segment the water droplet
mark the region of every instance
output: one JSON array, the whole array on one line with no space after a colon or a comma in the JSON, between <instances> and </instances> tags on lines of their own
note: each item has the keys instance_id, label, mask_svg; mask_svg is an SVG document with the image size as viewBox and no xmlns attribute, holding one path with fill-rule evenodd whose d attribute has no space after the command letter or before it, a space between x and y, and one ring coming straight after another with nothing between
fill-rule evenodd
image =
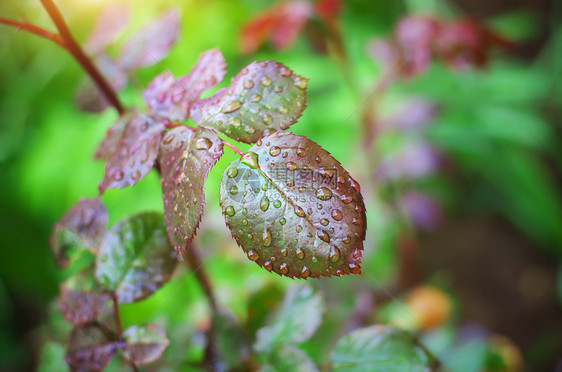
<instances>
[{"instance_id":1,"label":"water droplet","mask_svg":"<svg viewBox=\"0 0 562 372\"><path fill-rule=\"evenodd\" d=\"M136 181L138 181L141 177L141 175L140 171L136 170L131 174L131 178Z\"/></svg>"},{"instance_id":2,"label":"water droplet","mask_svg":"<svg viewBox=\"0 0 562 372\"><path fill-rule=\"evenodd\" d=\"M295 170L297 166L296 163L292 162L287 162L286 164L286 168L289 170Z\"/></svg>"},{"instance_id":3,"label":"water droplet","mask_svg":"<svg viewBox=\"0 0 562 372\"><path fill-rule=\"evenodd\" d=\"M227 206L225 209L225 213L229 216L234 216L235 214L235 210L233 206Z\"/></svg>"},{"instance_id":4,"label":"water droplet","mask_svg":"<svg viewBox=\"0 0 562 372\"><path fill-rule=\"evenodd\" d=\"M269 77L265 76L260 79L261 84L266 87L270 86L272 82L272 79Z\"/></svg>"},{"instance_id":5,"label":"water droplet","mask_svg":"<svg viewBox=\"0 0 562 372\"><path fill-rule=\"evenodd\" d=\"M329 223L329 221L327 219L323 218L320 220L320 222L323 226L327 226Z\"/></svg>"},{"instance_id":6,"label":"water droplet","mask_svg":"<svg viewBox=\"0 0 562 372\"><path fill-rule=\"evenodd\" d=\"M270 148L269 152L271 156L278 156L280 154L281 150L279 147L275 146L274 146Z\"/></svg>"},{"instance_id":7,"label":"water droplet","mask_svg":"<svg viewBox=\"0 0 562 372\"><path fill-rule=\"evenodd\" d=\"M275 200L273 204L275 208L277 208L281 207L281 203L282 204L280 200Z\"/></svg>"},{"instance_id":8,"label":"water droplet","mask_svg":"<svg viewBox=\"0 0 562 372\"><path fill-rule=\"evenodd\" d=\"M360 191L360 187L358 183L353 180L354 179L349 178L349 182L351 186L355 191L359 193Z\"/></svg>"},{"instance_id":9,"label":"water droplet","mask_svg":"<svg viewBox=\"0 0 562 372\"><path fill-rule=\"evenodd\" d=\"M233 185L230 190L230 193L233 195L237 195L239 191L237 186L235 185Z\"/></svg>"},{"instance_id":10,"label":"water droplet","mask_svg":"<svg viewBox=\"0 0 562 372\"><path fill-rule=\"evenodd\" d=\"M295 184L294 180L293 179L289 179L286 181L286 185L289 187L293 187Z\"/></svg>"},{"instance_id":11,"label":"water droplet","mask_svg":"<svg viewBox=\"0 0 562 372\"><path fill-rule=\"evenodd\" d=\"M207 150L211 148L212 144L211 140L205 137L204 137L197 139L197 140L195 144L195 148L200 150L204 149Z\"/></svg>"},{"instance_id":12,"label":"water droplet","mask_svg":"<svg viewBox=\"0 0 562 372\"><path fill-rule=\"evenodd\" d=\"M279 113L283 114L283 115L288 113L288 109L284 106L280 106L278 109Z\"/></svg>"},{"instance_id":13,"label":"water droplet","mask_svg":"<svg viewBox=\"0 0 562 372\"><path fill-rule=\"evenodd\" d=\"M285 263L284 263L280 265L279 269L279 273L286 275L288 272L288 265Z\"/></svg>"},{"instance_id":14,"label":"water droplet","mask_svg":"<svg viewBox=\"0 0 562 372\"><path fill-rule=\"evenodd\" d=\"M246 80L245 80L243 85L245 89L250 89L254 87L254 81L250 79Z\"/></svg>"},{"instance_id":15,"label":"water droplet","mask_svg":"<svg viewBox=\"0 0 562 372\"><path fill-rule=\"evenodd\" d=\"M236 128L240 127L242 123L240 118L236 117L233 117L229 119L227 123L232 126Z\"/></svg>"},{"instance_id":16,"label":"water droplet","mask_svg":"<svg viewBox=\"0 0 562 372\"><path fill-rule=\"evenodd\" d=\"M279 221L281 225L285 225L286 223L286 219L285 218L281 218Z\"/></svg>"},{"instance_id":17,"label":"water droplet","mask_svg":"<svg viewBox=\"0 0 562 372\"><path fill-rule=\"evenodd\" d=\"M238 173L238 169L236 168L231 168L227 171L227 175L229 178L233 178L236 177Z\"/></svg>"},{"instance_id":18,"label":"water droplet","mask_svg":"<svg viewBox=\"0 0 562 372\"><path fill-rule=\"evenodd\" d=\"M286 77L287 77L291 75L291 71L287 68L283 66L280 70L280 72L281 76Z\"/></svg>"},{"instance_id":19,"label":"water droplet","mask_svg":"<svg viewBox=\"0 0 562 372\"><path fill-rule=\"evenodd\" d=\"M248 220L247 219L243 219L242 223L243 223L244 226L247 226L248 224Z\"/></svg>"},{"instance_id":20,"label":"water droplet","mask_svg":"<svg viewBox=\"0 0 562 372\"><path fill-rule=\"evenodd\" d=\"M360 267L354 263L350 263L349 266L350 272L356 274L360 273Z\"/></svg>"},{"instance_id":21,"label":"water droplet","mask_svg":"<svg viewBox=\"0 0 562 372\"><path fill-rule=\"evenodd\" d=\"M319 238L327 243L331 242L330 241L330 237L327 231L318 229L317 232L317 234Z\"/></svg>"},{"instance_id":22,"label":"water droplet","mask_svg":"<svg viewBox=\"0 0 562 372\"><path fill-rule=\"evenodd\" d=\"M333 194L331 190L325 187L321 187L316 191L316 195L319 200L326 201L331 199Z\"/></svg>"},{"instance_id":23,"label":"water droplet","mask_svg":"<svg viewBox=\"0 0 562 372\"><path fill-rule=\"evenodd\" d=\"M308 83L308 79L300 77L301 76L296 76L294 80L295 85L299 88L303 90L306 89Z\"/></svg>"},{"instance_id":24,"label":"water droplet","mask_svg":"<svg viewBox=\"0 0 562 372\"><path fill-rule=\"evenodd\" d=\"M296 153L299 157L303 157L306 156L306 150L303 148L297 148Z\"/></svg>"},{"instance_id":25,"label":"water droplet","mask_svg":"<svg viewBox=\"0 0 562 372\"><path fill-rule=\"evenodd\" d=\"M269 207L269 200L267 196L264 196L261 201L260 203L260 207L263 212L267 211Z\"/></svg>"},{"instance_id":26,"label":"water droplet","mask_svg":"<svg viewBox=\"0 0 562 372\"><path fill-rule=\"evenodd\" d=\"M351 203L353 199L352 196L346 194L342 194L340 197L341 200L346 204L347 204Z\"/></svg>"},{"instance_id":27,"label":"water droplet","mask_svg":"<svg viewBox=\"0 0 562 372\"><path fill-rule=\"evenodd\" d=\"M312 256L311 258L312 262L316 263L318 261L316 256Z\"/></svg>"},{"instance_id":28,"label":"water droplet","mask_svg":"<svg viewBox=\"0 0 562 372\"><path fill-rule=\"evenodd\" d=\"M306 278L310 276L310 270L305 266L304 266L301 272L301 278Z\"/></svg>"},{"instance_id":29,"label":"water droplet","mask_svg":"<svg viewBox=\"0 0 562 372\"><path fill-rule=\"evenodd\" d=\"M361 213L363 210L363 209L360 205L356 205L355 208L354 208L357 213Z\"/></svg>"},{"instance_id":30,"label":"water droplet","mask_svg":"<svg viewBox=\"0 0 562 372\"><path fill-rule=\"evenodd\" d=\"M284 158L287 158L288 156L288 152L286 152L282 154L283 159Z\"/></svg>"},{"instance_id":31,"label":"water droplet","mask_svg":"<svg viewBox=\"0 0 562 372\"><path fill-rule=\"evenodd\" d=\"M272 264L272 262L268 260L269 261L264 262L264 266L263 266L266 270L271 271L273 267Z\"/></svg>"},{"instance_id":32,"label":"water droplet","mask_svg":"<svg viewBox=\"0 0 562 372\"><path fill-rule=\"evenodd\" d=\"M230 113L235 111L239 109L242 105L242 103L238 101L235 100L228 103L227 106L224 107L222 111L224 113Z\"/></svg>"},{"instance_id":33,"label":"water droplet","mask_svg":"<svg viewBox=\"0 0 562 372\"><path fill-rule=\"evenodd\" d=\"M124 176L124 172L120 170L119 170L115 172L113 176L114 180L119 181L123 180Z\"/></svg>"},{"instance_id":34,"label":"water droplet","mask_svg":"<svg viewBox=\"0 0 562 372\"><path fill-rule=\"evenodd\" d=\"M297 248L296 251L296 257L301 260L304 259L305 255L305 253L301 248Z\"/></svg>"},{"instance_id":35,"label":"water droplet","mask_svg":"<svg viewBox=\"0 0 562 372\"><path fill-rule=\"evenodd\" d=\"M299 233L301 232L303 228L301 227L303 226L299 225L296 227L296 232Z\"/></svg>"},{"instance_id":36,"label":"water droplet","mask_svg":"<svg viewBox=\"0 0 562 372\"><path fill-rule=\"evenodd\" d=\"M243 208L242 213L244 214L242 215L247 215L248 211L247 208Z\"/></svg>"},{"instance_id":37,"label":"water droplet","mask_svg":"<svg viewBox=\"0 0 562 372\"><path fill-rule=\"evenodd\" d=\"M270 246L272 242L272 238L270 229L268 228L266 228L263 233L262 239L264 246L268 247Z\"/></svg>"},{"instance_id":38,"label":"water droplet","mask_svg":"<svg viewBox=\"0 0 562 372\"><path fill-rule=\"evenodd\" d=\"M272 115L266 114L264 116L263 114L262 121L267 125L271 125L273 121Z\"/></svg>"},{"instance_id":39,"label":"water droplet","mask_svg":"<svg viewBox=\"0 0 562 372\"><path fill-rule=\"evenodd\" d=\"M359 226L361 224L360 220L354 217L352 220L352 223L357 226Z\"/></svg>"},{"instance_id":40,"label":"water droplet","mask_svg":"<svg viewBox=\"0 0 562 372\"><path fill-rule=\"evenodd\" d=\"M361 253L359 248L355 248L355 250L353 252L353 256L356 260L357 259L361 257Z\"/></svg>"},{"instance_id":41,"label":"water droplet","mask_svg":"<svg viewBox=\"0 0 562 372\"><path fill-rule=\"evenodd\" d=\"M295 206L294 210L296 215L299 217L305 217L306 215L304 211L301 207L297 206Z\"/></svg>"},{"instance_id":42,"label":"water droplet","mask_svg":"<svg viewBox=\"0 0 562 372\"><path fill-rule=\"evenodd\" d=\"M338 247L337 247L333 245L330 248L329 257L329 261L334 263L338 261L340 259L341 253Z\"/></svg>"},{"instance_id":43,"label":"water droplet","mask_svg":"<svg viewBox=\"0 0 562 372\"><path fill-rule=\"evenodd\" d=\"M333 219L337 221L340 221L343 217L343 215L341 211L337 209L333 209L331 213Z\"/></svg>"},{"instance_id":44,"label":"water droplet","mask_svg":"<svg viewBox=\"0 0 562 372\"><path fill-rule=\"evenodd\" d=\"M247 252L247 254L248 258L252 261L256 261L259 257L258 253L251 249Z\"/></svg>"},{"instance_id":45,"label":"water droplet","mask_svg":"<svg viewBox=\"0 0 562 372\"><path fill-rule=\"evenodd\" d=\"M259 94L255 94L248 100L251 102L259 102L262 98L263 97ZM261 109L257 106L253 105L250 108L251 112L256 113L258 113L260 110Z\"/></svg>"},{"instance_id":46,"label":"water droplet","mask_svg":"<svg viewBox=\"0 0 562 372\"><path fill-rule=\"evenodd\" d=\"M288 253L286 248L282 248L280 251L280 252L283 256L287 256L287 252Z\"/></svg>"}]
</instances>

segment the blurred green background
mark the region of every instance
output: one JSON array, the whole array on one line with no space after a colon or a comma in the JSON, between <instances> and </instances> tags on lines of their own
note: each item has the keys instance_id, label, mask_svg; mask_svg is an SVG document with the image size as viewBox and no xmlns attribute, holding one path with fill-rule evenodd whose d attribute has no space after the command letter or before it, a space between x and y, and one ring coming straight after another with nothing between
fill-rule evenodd
<instances>
[{"instance_id":1,"label":"blurred green background","mask_svg":"<svg viewBox=\"0 0 562 372\"><path fill-rule=\"evenodd\" d=\"M137 71L120 97L127 106L144 107L140 92L153 77L167 68L177 76L188 72L202 51L218 47L228 63L227 81L252 60L275 59L310 79L307 110L291 131L320 143L360 181L369 211L363 277L314 280L314 284L333 304L318 335L305 348L317 362L323 360L323 345L349 327L350 320L363 324L374 321L376 304L362 316L360 300L389 301L389 291L398 297L406 290L425 282L439 286L454 299L456 324L475 324L509 338L520 348L529 371L551 370L562 362L561 278L562 236L561 166L562 92L562 5L556 1L421 1L345 0L340 20L349 69L343 73L333 56L316 53L303 35L289 49L278 51L266 45L254 55L241 56L239 41L240 27L274 2L266 0L169 0L148 2L130 1L131 14L125 37L172 5L181 10L181 34L170 55L157 65ZM86 77L78 64L54 43L0 24L0 370L29 370L36 364L40 348L64 322L49 312L65 273L57 268L47 243L52 226L80 197L97 197L97 185L103 174L104 163L93 159L92 154L117 115L111 108L99 114L81 112L75 105L75 93ZM438 107L428 126L415 134L390 131L380 134L368 156L360 150L362 113L352 115L385 73L381 65L369 57L366 46L373 37L389 37L399 18L414 11L443 17L472 16L516 42L514 47L494 53L487 69L456 72L436 61L422 77L399 82L375 95L376 111L389 117L413 97L422 97ZM227 150L207 180L205 217L197 241L221 303L245 320L248 312L254 292L264 288L275 297L293 281L270 274L249 261L229 236L218 207L218 184L223 171L236 156ZM205 299L195 279L182 267L171 282L147 300L122 307L125 326L157 319L174 329L169 354L194 359L203 351L196 330L208 320ZM446 159L436 172L405 182L384 182L376 179L374 165L420 136ZM110 213L110 225L133 212L163 209L159 177L153 172L133 187L107 191L102 198ZM419 231L388 205L406 190L425 192L438 201L443 218L431 231ZM57 1L78 41L85 41L102 9L111 2L105 0ZM38 2L9 0L0 3L0 17L25 18L48 29L55 29Z\"/></svg>"}]
</instances>

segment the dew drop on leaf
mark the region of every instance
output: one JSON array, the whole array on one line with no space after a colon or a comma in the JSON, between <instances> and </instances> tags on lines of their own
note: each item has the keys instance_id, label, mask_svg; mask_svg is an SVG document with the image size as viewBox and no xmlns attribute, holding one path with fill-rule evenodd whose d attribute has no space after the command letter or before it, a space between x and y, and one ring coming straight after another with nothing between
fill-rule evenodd
<instances>
[{"instance_id":1,"label":"dew drop on leaf","mask_svg":"<svg viewBox=\"0 0 562 372\"><path fill-rule=\"evenodd\" d=\"M338 209L334 209L333 211L332 209L331 215L334 220L339 221L343 218L343 216L342 212Z\"/></svg>"},{"instance_id":2,"label":"dew drop on leaf","mask_svg":"<svg viewBox=\"0 0 562 372\"><path fill-rule=\"evenodd\" d=\"M233 206L229 206L225 208L225 213L229 216L234 216L235 214L235 210Z\"/></svg>"}]
</instances>

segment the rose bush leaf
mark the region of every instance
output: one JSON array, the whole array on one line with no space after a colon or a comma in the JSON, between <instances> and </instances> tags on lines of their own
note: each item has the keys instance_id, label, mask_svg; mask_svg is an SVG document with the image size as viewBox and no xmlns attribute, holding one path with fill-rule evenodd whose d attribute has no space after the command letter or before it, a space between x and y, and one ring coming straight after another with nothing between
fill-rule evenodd
<instances>
[{"instance_id":1,"label":"rose bush leaf","mask_svg":"<svg viewBox=\"0 0 562 372\"><path fill-rule=\"evenodd\" d=\"M147 297L159 288L171 277L177 261L175 252L171 247L166 235L164 218L160 213L148 212L135 215L121 220L107 233L98 253L96 264L96 278L100 284L108 290L115 292L120 303L128 303L138 301Z\"/></svg>"},{"instance_id":2,"label":"rose bush leaf","mask_svg":"<svg viewBox=\"0 0 562 372\"><path fill-rule=\"evenodd\" d=\"M165 218L166 218L168 236L174 248L182 259L185 253L186 246L194 237L202 216L204 203L204 189L206 177L211 169L223 153L223 143L213 130L201 127L195 128L180 126L171 130L163 137L159 157L159 163L161 168Z\"/></svg>"},{"instance_id":3,"label":"rose bush leaf","mask_svg":"<svg viewBox=\"0 0 562 372\"><path fill-rule=\"evenodd\" d=\"M61 285L59 300L60 308L66 320L76 325L81 325L94 322L107 303L110 298L109 294L101 292L95 280L94 273L90 267L68 279Z\"/></svg>"},{"instance_id":4,"label":"rose bush leaf","mask_svg":"<svg viewBox=\"0 0 562 372\"><path fill-rule=\"evenodd\" d=\"M242 69L240 73L233 78L229 86L220 90L213 96L202 100L192 106L191 113L193 120L201 126L209 127L217 130L238 141L253 143L263 136L265 131L273 131L286 129L298 120L306 106L306 90L308 79L293 73L290 69L279 63L270 61L264 62L254 62Z\"/></svg>"},{"instance_id":5,"label":"rose bush leaf","mask_svg":"<svg viewBox=\"0 0 562 372\"><path fill-rule=\"evenodd\" d=\"M287 371L298 372L318 372L319 370L312 359L302 350L297 347L290 345L283 345L272 352L268 359L268 363L263 365L258 372L283 372Z\"/></svg>"},{"instance_id":6,"label":"rose bush leaf","mask_svg":"<svg viewBox=\"0 0 562 372\"><path fill-rule=\"evenodd\" d=\"M232 163L224 173L220 191L221 203L227 224L234 238L250 259L268 270L285 276L301 278L351 274L360 274L360 262L366 228L365 208L358 184L330 154L312 141L300 136L287 133L277 132L260 140L244 157Z\"/></svg>"},{"instance_id":7,"label":"rose bush leaf","mask_svg":"<svg viewBox=\"0 0 562 372\"><path fill-rule=\"evenodd\" d=\"M165 71L154 78L148 85L143 94L144 99L153 114L167 119L179 121L184 121L188 119L191 106L198 100L202 93L212 88L222 81L226 73L226 64L224 58L218 49L213 49L201 54L198 61L189 74L176 79L169 71Z\"/></svg>"},{"instance_id":8,"label":"rose bush leaf","mask_svg":"<svg viewBox=\"0 0 562 372\"><path fill-rule=\"evenodd\" d=\"M163 328L157 324L150 324L143 326L132 326L126 329L123 333L123 339L127 344L124 348L124 357L138 366L150 363L160 358L165 349L169 345L169 341Z\"/></svg>"},{"instance_id":9,"label":"rose bush leaf","mask_svg":"<svg viewBox=\"0 0 562 372\"><path fill-rule=\"evenodd\" d=\"M109 159L105 167L105 175L99 186L100 194L109 188L120 188L134 184L141 179L151 170L158 155L161 134L165 128L164 124L156 121L149 116L136 113L132 117L128 122L117 144L116 149Z\"/></svg>"},{"instance_id":10,"label":"rose bush leaf","mask_svg":"<svg viewBox=\"0 0 562 372\"><path fill-rule=\"evenodd\" d=\"M127 125L131 120L136 113L129 111L127 111L117 119L115 123L107 130L106 135L98 147L94 156L97 159L109 159L114 153L117 149L118 144L123 134Z\"/></svg>"},{"instance_id":11,"label":"rose bush leaf","mask_svg":"<svg viewBox=\"0 0 562 372\"><path fill-rule=\"evenodd\" d=\"M254 346L256 350L265 353L269 352L281 345L302 343L311 337L321 323L322 315L324 308L324 302L322 296L313 292L313 289L307 285L302 286L294 286L287 291L285 298L281 307L276 313L275 316L268 325L258 330L256 342Z\"/></svg>"},{"instance_id":12,"label":"rose bush leaf","mask_svg":"<svg viewBox=\"0 0 562 372\"><path fill-rule=\"evenodd\" d=\"M104 51L107 46L113 43L124 29L128 22L129 10L127 4L112 4L104 8L97 21L95 27L84 46L84 50L91 55L97 54Z\"/></svg>"},{"instance_id":13,"label":"rose bush leaf","mask_svg":"<svg viewBox=\"0 0 562 372\"><path fill-rule=\"evenodd\" d=\"M79 252L86 251L96 252L105 232L108 221L108 214L106 209L102 202L98 199L82 199L68 211L54 227L50 240L50 244L57 262L59 266L66 267L77 256Z\"/></svg>"},{"instance_id":14,"label":"rose bush leaf","mask_svg":"<svg viewBox=\"0 0 562 372\"><path fill-rule=\"evenodd\" d=\"M66 361L73 371L100 371L104 369L114 356L118 349L117 343L113 336L109 334L106 330L95 324L76 326L73 330L70 337L69 344L66 355Z\"/></svg>"},{"instance_id":15,"label":"rose bush leaf","mask_svg":"<svg viewBox=\"0 0 562 372\"><path fill-rule=\"evenodd\" d=\"M376 325L354 331L342 337L337 343L332 353L331 359L333 371L338 372L351 372L374 371L397 372L405 371L418 372L429 372L431 361L421 347L416 344L410 334L389 326Z\"/></svg>"}]
</instances>

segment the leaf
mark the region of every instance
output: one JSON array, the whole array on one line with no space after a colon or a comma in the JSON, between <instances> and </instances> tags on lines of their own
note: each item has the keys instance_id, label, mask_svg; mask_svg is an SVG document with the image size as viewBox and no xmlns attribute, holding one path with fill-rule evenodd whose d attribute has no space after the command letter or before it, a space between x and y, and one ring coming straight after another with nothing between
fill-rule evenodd
<instances>
[{"instance_id":1,"label":"leaf","mask_svg":"<svg viewBox=\"0 0 562 372\"><path fill-rule=\"evenodd\" d=\"M128 111L121 115L118 119L107 131L106 136L102 141L96 152L94 157L97 159L109 159L117 149L118 144L128 123L132 118L135 113Z\"/></svg>"},{"instance_id":2,"label":"leaf","mask_svg":"<svg viewBox=\"0 0 562 372\"><path fill-rule=\"evenodd\" d=\"M266 284L251 294L247 300L247 305L246 328L249 334L254 335L258 329L264 325L268 317L281 302L283 293L278 285L271 282Z\"/></svg>"},{"instance_id":3,"label":"leaf","mask_svg":"<svg viewBox=\"0 0 562 372\"><path fill-rule=\"evenodd\" d=\"M144 99L153 114L172 120L183 121L188 119L191 106L198 100L202 93L215 86L222 81L226 72L226 64L224 58L218 49L213 49L201 54L197 63L188 75L176 79L168 70L155 77L148 85L143 94Z\"/></svg>"},{"instance_id":4,"label":"leaf","mask_svg":"<svg viewBox=\"0 0 562 372\"><path fill-rule=\"evenodd\" d=\"M268 362L260 368L259 372L284 372L288 371L297 372L318 372L319 370L311 358L302 350L294 346L289 345L284 345L276 350L272 353Z\"/></svg>"},{"instance_id":5,"label":"leaf","mask_svg":"<svg viewBox=\"0 0 562 372\"><path fill-rule=\"evenodd\" d=\"M99 251L96 264L96 280L107 289L115 292L120 303L128 303L138 301L147 297L169 280L177 262L174 252L170 246L165 233L164 219L160 213L149 212L135 215L121 220L107 233Z\"/></svg>"},{"instance_id":6,"label":"leaf","mask_svg":"<svg viewBox=\"0 0 562 372\"><path fill-rule=\"evenodd\" d=\"M90 323L95 321L100 313L104 308L110 298L107 293L102 293L98 290L93 273L91 269L86 270L70 278L61 285L61 290L59 302L60 308L66 319L68 321L76 325L80 325Z\"/></svg>"},{"instance_id":7,"label":"leaf","mask_svg":"<svg viewBox=\"0 0 562 372\"><path fill-rule=\"evenodd\" d=\"M113 4L104 8L104 9L98 19L95 27L84 47L85 50L88 54L93 55L103 51L106 47L114 42L127 24L129 11L127 5L123 4Z\"/></svg>"},{"instance_id":8,"label":"leaf","mask_svg":"<svg viewBox=\"0 0 562 372\"><path fill-rule=\"evenodd\" d=\"M178 9L169 9L162 15L141 29L126 42L118 59L120 65L127 70L132 70L153 65L166 56L178 37L180 28L180 15Z\"/></svg>"},{"instance_id":9,"label":"leaf","mask_svg":"<svg viewBox=\"0 0 562 372\"><path fill-rule=\"evenodd\" d=\"M49 372L56 371L65 372L70 371L69 367L65 361L65 350L64 346L58 343L54 342L49 342L43 346L40 357L38 365L37 372Z\"/></svg>"},{"instance_id":10,"label":"leaf","mask_svg":"<svg viewBox=\"0 0 562 372\"><path fill-rule=\"evenodd\" d=\"M310 286L306 285L302 286L293 286L287 292L282 306L277 312L274 319L269 325L258 330L255 346L256 350L263 352L269 352L280 345L301 343L309 339L321 323L322 315L324 308L324 302L320 294L315 294Z\"/></svg>"},{"instance_id":11,"label":"leaf","mask_svg":"<svg viewBox=\"0 0 562 372\"><path fill-rule=\"evenodd\" d=\"M161 168L164 205L168 236L174 248L182 259L185 254L186 246L194 237L202 216L204 203L204 189L206 177L211 169L223 153L223 143L215 132L209 129L200 127L194 129L183 126L172 129L164 136L161 146L159 157L159 163Z\"/></svg>"},{"instance_id":12,"label":"leaf","mask_svg":"<svg viewBox=\"0 0 562 372\"><path fill-rule=\"evenodd\" d=\"M250 362L251 346L250 339L238 320L231 312L224 308L220 308L213 313L211 334L214 335L214 345L217 358L229 368L225 369L231 371L246 370L249 368L243 368L244 365Z\"/></svg>"},{"instance_id":13,"label":"leaf","mask_svg":"<svg viewBox=\"0 0 562 372\"><path fill-rule=\"evenodd\" d=\"M132 326L126 329L123 333L124 340L127 344L124 348L124 357L138 366L150 363L160 358L163 352L169 344L169 341L163 328L157 324L149 324L145 326Z\"/></svg>"},{"instance_id":14,"label":"leaf","mask_svg":"<svg viewBox=\"0 0 562 372\"><path fill-rule=\"evenodd\" d=\"M73 371L101 371L107 366L117 351L118 347L117 343L112 336L106 333L108 332L97 325L91 324L90 325L78 326L74 328L70 337L68 349L66 355L66 361Z\"/></svg>"},{"instance_id":15,"label":"leaf","mask_svg":"<svg viewBox=\"0 0 562 372\"><path fill-rule=\"evenodd\" d=\"M105 232L107 226L108 216L106 208L99 199L82 199L67 212L55 225L51 236L50 243L58 265L62 267L67 267L70 261L77 256L78 252L87 251L96 252Z\"/></svg>"},{"instance_id":16,"label":"leaf","mask_svg":"<svg viewBox=\"0 0 562 372\"><path fill-rule=\"evenodd\" d=\"M337 343L331 357L333 372L361 372L365 371L382 372L400 372L404 371L415 372L429 372L430 360L421 347L417 346L410 335L405 332L386 326L377 325L353 331L341 338Z\"/></svg>"},{"instance_id":17,"label":"leaf","mask_svg":"<svg viewBox=\"0 0 562 372\"><path fill-rule=\"evenodd\" d=\"M202 100L192 106L191 115L194 121L200 125L215 129L238 141L249 143L254 143L268 131L274 131L287 128L298 120L306 106L306 90L308 79L295 74L285 66L276 62L267 61L265 62L254 62L242 69L240 73L233 78L229 86L220 90L213 96Z\"/></svg>"},{"instance_id":18,"label":"leaf","mask_svg":"<svg viewBox=\"0 0 562 372\"><path fill-rule=\"evenodd\" d=\"M221 203L227 224L234 238L251 260L269 270L285 276L301 278L351 274L360 273L360 261L366 227L365 208L358 184L330 154L315 143L303 137L287 133L277 132L260 140L245 157L232 163L226 171L221 182Z\"/></svg>"},{"instance_id":19,"label":"leaf","mask_svg":"<svg viewBox=\"0 0 562 372\"><path fill-rule=\"evenodd\" d=\"M105 175L99 186L100 194L109 188L120 188L134 184L141 179L151 170L157 157L160 144L160 140L161 134L165 127L162 123L158 122L146 115L135 113L127 124L117 144L117 150L111 156L105 167Z\"/></svg>"}]
</instances>

